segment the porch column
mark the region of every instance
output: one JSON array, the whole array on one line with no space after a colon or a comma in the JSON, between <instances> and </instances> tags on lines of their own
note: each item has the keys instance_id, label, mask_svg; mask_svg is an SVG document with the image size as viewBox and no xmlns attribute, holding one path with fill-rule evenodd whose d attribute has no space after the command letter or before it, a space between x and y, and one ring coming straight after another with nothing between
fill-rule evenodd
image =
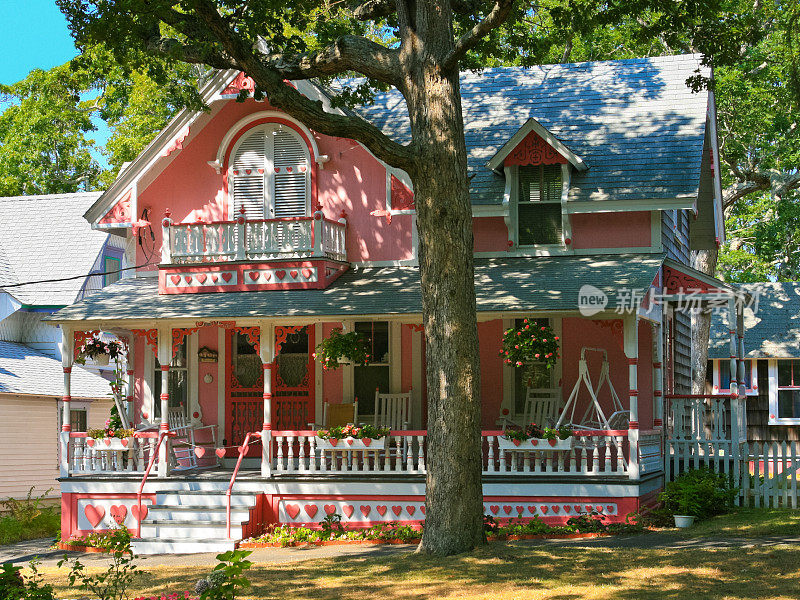
<instances>
[{"instance_id":1,"label":"porch column","mask_svg":"<svg viewBox=\"0 0 800 600\"><path fill-rule=\"evenodd\" d=\"M64 391L62 399L62 427L59 436L59 469L61 477L69 477L69 460L71 423L70 422L71 387L71 374L74 358L74 333L71 327L61 324L62 338L62 346L61 344L63 375L63 383Z\"/></svg>"},{"instance_id":2,"label":"porch column","mask_svg":"<svg viewBox=\"0 0 800 600\"><path fill-rule=\"evenodd\" d=\"M730 342L730 387L729 391L731 407L731 439L734 481L738 483L740 474L739 456L740 452L740 438L741 406L738 383L738 356L739 346L737 338L737 330L738 326L736 300L732 294L728 300L728 319Z\"/></svg>"},{"instance_id":3,"label":"porch column","mask_svg":"<svg viewBox=\"0 0 800 600\"><path fill-rule=\"evenodd\" d=\"M134 370L134 362L135 358L134 353L135 338L131 335L128 340L128 350L126 358L127 387L126 392L126 410L128 421L131 427L135 427L134 416L135 416L134 405L134 391L135 387Z\"/></svg>"},{"instance_id":4,"label":"porch column","mask_svg":"<svg viewBox=\"0 0 800 600\"><path fill-rule=\"evenodd\" d=\"M271 477L271 432L272 428L271 417L272 387L272 371L274 363L275 336L273 323L262 322L259 324L260 332L259 353L262 361L264 386L263 399L262 450L261 473L263 477Z\"/></svg>"},{"instance_id":5,"label":"porch column","mask_svg":"<svg viewBox=\"0 0 800 600\"><path fill-rule=\"evenodd\" d=\"M654 411L654 427L657 428L663 427L664 417L663 386L663 337L662 326L659 322L652 325L653 387Z\"/></svg>"},{"instance_id":6,"label":"porch column","mask_svg":"<svg viewBox=\"0 0 800 600\"><path fill-rule=\"evenodd\" d=\"M159 398L161 414L159 429L159 434L166 434L169 430L168 410L169 406L169 374L172 357L172 349L171 344L172 336L171 327L160 325L158 329L158 358L161 370L161 393ZM159 449L157 474L159 478L167 477L169 473L169 447L170 441L168 437L162 441Z\"/></svg>"},{"instance_id":7,"label":"porch column","mask_svg":"<svg viewBox=\"0 0 800 600\"><path fill-rule=\"evenodd\" d=\"M638 315L635 313L624 318L624 351L628 360L629 372L629 428L628 432L629 448L629 479L639 479L640 474L638 454L639 436L638 403Z\"/></svg>"},{"instance_id":8,"label":"porch column","mask_svg":"<svg viewBox=\"0 0 800 600\"><path fill-rule=\"evenodd\" d=\"M747 441L747 422L746 399L746 391L749 383L745 380L745 359L744 336L744 303L737 303L737 326L738 346L739 376L738 380L739 384L739 395L741 403L741 422L740 420L741 432L740 439Z\"/></svg>"}]
</instances>

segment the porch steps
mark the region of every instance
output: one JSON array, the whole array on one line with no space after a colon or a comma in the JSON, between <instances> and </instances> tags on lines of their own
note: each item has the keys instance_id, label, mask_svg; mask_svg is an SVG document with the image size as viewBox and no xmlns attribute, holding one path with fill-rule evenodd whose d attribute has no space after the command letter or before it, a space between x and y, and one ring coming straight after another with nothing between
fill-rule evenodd
<instances>
[{"instance_id":1,"label":"porch steps","mask_svg":"<svg viewBox=\"0 0 800 600\"><path fill-rule=\"evenodd\" d=\"M234 549L235 542L243 538L243 525L250 520L250 509L255 506L257 498L256 493L234 492L231 496L231 538L227 538L227 497L224 489L209 490L165 491L156 493L156 503L150 506L146 518L142 521L141 538L132 541L132 549L135 554L148 555L172 553L187 553L222 552Z\"/></svg>"}]
</instances>

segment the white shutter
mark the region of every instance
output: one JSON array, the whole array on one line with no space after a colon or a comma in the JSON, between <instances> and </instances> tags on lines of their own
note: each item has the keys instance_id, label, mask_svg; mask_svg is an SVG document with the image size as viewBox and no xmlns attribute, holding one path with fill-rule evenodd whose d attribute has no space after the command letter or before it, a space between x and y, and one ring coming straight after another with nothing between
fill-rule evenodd
<instances>
[{"instance_id":1,"label":"white shutter","mask_svg":"<svg viewBox=\"0 0 800 600\"><path fill-rule=\"evenodd\" d=\"M231 169L233 178L234 218L239 214L240 207L244 207L247 218L252 219L261 219L265 217L264 203L265 195L266 143L266 134L263 129L259 129L246 136L239 146L234 157Z\"/></svg>"},{"instance_id":2,"label":"white shutter","mask_svg":"<svg viewBox=\"0 0 800 600\"><path fill-rule=\"evenodd\" d=\"M274 182L274 217L299 217L308 215L308 193L310 173L305 142L294 132L282 127L276 129L272 136L274 144L274 168L276 172Z\"/></svg>"}]
</instances>

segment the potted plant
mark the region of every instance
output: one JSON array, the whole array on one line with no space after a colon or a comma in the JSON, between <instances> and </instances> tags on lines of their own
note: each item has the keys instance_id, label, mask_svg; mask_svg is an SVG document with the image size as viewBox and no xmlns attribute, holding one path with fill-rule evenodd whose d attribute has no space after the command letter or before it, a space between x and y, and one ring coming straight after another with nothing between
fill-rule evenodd
<instances>
[{"instance_id":1,"label":"potted plant","mask_svg":"<svg viewBox=\"0 0 800 600\"><path fill-rule=\"evenodd\" d=\"M718 473L706 468L700 468L688 471L682 474L674 481L667 483L659 498L663 503L665 510L673 515L676 527L690 527L696 519L703 519L729 511L733 506L738 489L732 486L728 474Z\"/></svg>"},{"instance_id":2,"label":"potted plant","mask_svg":"<svg viewBox=\"0 0 800 600\"><path fill-rule=\"evenodd\" d=\"M369 340L364 334L357 332L342 333L341 329L334 329L329 337L316 346L316 352L311 355L316 360L321 362L324 370L334 370L342 364L350 363L363 366L368 364L371 359L370 354L371 350Z\"/></svg>"},{"instance_id":3,"label":"potted plant","mask_svg":"<svg viewBox=\"0 0 800 600\"><path fill-rule=\"evenodd\" d=\"M511 328L505 331L502 339L503 347L499 354L505 364L519 368L524 368L529 371L529 379L533 378L534 374L533 370L536 365L543 365L549 369L556 365L559 357L559 337L555 335L551 327L537 324L534 320L525 318L520 326Z\"/></svg>"},{"instance_id":4,"label":"potted plant","mask_svg":"<svg viewBox=\"0 0 800 600\"><path fill-rule=\"evenodd\" d=\"M121 451L129 450L133 448L134 430L114 426L111 418L106 421L106 427L101 429L91 429L87 431L87 435L86 442L87 446L96 450Z\"/></svg>"},{"instance_id":5,"label":"potted plant","mask_svg":"<svg viewBox=\"0 0 800 600\"><path fill-rule=\"evenodd\" d=\"M84 342L79 349L79 358L75 361L81 364L85 364L85 358L89 357L97 364L103 366L108 365L110 359L116 360L123 355L124 349L122 342L115 340L104 342L96 337L92 337Z\"/></svg>"},{"instance_id":6,"label":"potted plant","mask_svg":"<svg viewBox=\"0 0 800 600\"><path fill-rule=\"evenodd\" d=\"M378 427L370 425L357 426L349 425L339 426L324 430L317 431L316 447L325 450L380 450L385 448L385 440L390 431L389 427Z\"/></svg>"},{"instance_id":7,"label":"potted plant","mask_svg":"<svg viewBox=\"0 0 800 600\"><path fill-rule=\"evenodd\" d=\"M520 429L507 429L502 436L498 438L498 444L501 449L508 450L568 450L572 448L574 433L571 427L564 425L558 428L541 427L535 423L531 423L524 428Z\"/></svg>"}]
</instances>

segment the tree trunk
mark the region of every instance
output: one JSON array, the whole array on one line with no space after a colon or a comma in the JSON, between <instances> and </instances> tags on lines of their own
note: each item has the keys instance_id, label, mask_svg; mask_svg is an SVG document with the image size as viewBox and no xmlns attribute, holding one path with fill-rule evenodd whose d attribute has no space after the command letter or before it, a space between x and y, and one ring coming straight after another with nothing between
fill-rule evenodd
<instances>
[{"instance_id":1,"label":"tree trunk","mask_svg":"<svg viewBox=\"0 0 800 600\"><path fill-rule=\"evenodd\" d=\"M458 74L457 68L447 72L423 58L407 80L406 91L412 130L419 152L413 174L417 214L423 315L427 356L428 426L425 529L418 551L446 555L467 551L484 542L481 467L480 374L474 281L472 218ZM445 37L452 44L452 34Z\"/></svg>"},{"instance_id":2,"label":"tree trunk","mask_svg":"<svg viewBox=\"0 0 800 600\"><path fill-rule=\"evenodd\" d=\"M692 357L692 394L706 394L706 376L709 338L711 321L711 311L703 311L692 315L692 340L691 347L693 348ZM710 276L715 276L718 255L718 248L708 250L698 250L693 258L693 267L698 270Z\"/></svg>"}]
</instances>

